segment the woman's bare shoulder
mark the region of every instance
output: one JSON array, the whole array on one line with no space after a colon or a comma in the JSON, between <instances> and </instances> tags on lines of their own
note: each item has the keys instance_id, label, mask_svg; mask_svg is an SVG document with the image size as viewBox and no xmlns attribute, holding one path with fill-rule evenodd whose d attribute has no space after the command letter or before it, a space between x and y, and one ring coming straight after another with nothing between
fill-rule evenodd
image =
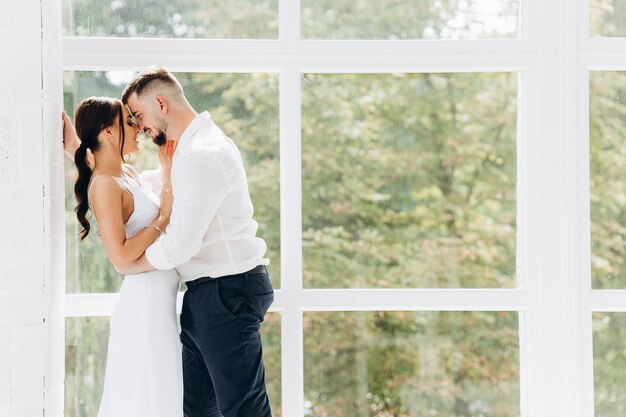
<instances>
[{"instance_id":1,"label":"woman's bare shoulder","mask_svg":"<svg viewBox=\"0 0 626 417\"><path fill-rule=\"evenodd\" d=\"M98 224L102 226L101 222L108 222L108 219L115 218L122 211L123 201L122 187L115 178L109 175L94 176L91 182L88 195L91 209L95 217Z\"/></svg>"},{"instance_id":2,"label":"woman's bare shoulder","mask_svg":"<svg viewBox=\"0 0 626 417\"><path fill-rule=\"evenodd\" d=\"M89 186L90 201L94 202L97 200L105 200L109 197L113 197L123 190L122 188L115 178L109 175L95 175L91 180Z\"/></svg>"}]
</instances>

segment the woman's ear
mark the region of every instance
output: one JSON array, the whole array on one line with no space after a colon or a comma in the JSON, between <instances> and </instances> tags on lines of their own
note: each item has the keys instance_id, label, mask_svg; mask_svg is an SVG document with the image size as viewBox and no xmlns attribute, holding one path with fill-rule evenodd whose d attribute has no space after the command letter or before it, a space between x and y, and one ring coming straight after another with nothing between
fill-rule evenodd
<instances>
[{"instance_id":1,"label":"woman's ear","mask_svg":"<svg viewBox=\"0 0 626 417\"><path fill-rule=\"evenodd\" d=\"M107 140L112 143L113 142L113 138L114 136L111 127L107 127L102 130Z\"/></svg>"}]
</instances>

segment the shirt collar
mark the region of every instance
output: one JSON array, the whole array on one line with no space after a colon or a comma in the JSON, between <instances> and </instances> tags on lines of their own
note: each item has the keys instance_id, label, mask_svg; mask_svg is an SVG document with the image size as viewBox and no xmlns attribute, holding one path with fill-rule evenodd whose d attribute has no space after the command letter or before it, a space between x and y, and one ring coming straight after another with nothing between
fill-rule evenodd
<instances>
[{"instance_id":1,"label":"shirt collar","mask_svg":"<svg viewBox=\"0 0 626 417\"><path fill-rule=\"evenodd\" d=\"M196 132L202 128L212 125L212 120L210 114L206 111L204 111L196 116L196 117L188 126L184 131L179 140L177 146L177 151L174 155L180 154L180 150L184 149L191 141L191 139Z\"/></svg>"}]
</instances>

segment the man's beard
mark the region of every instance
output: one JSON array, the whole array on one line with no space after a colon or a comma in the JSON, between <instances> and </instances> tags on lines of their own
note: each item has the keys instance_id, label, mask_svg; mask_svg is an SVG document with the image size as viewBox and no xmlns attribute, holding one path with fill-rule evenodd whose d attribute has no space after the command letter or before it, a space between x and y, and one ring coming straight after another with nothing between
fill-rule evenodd
<instances>
[{"instance_id":1,"label":"man's beard","mask_svg":"<svg viewBox=\"0 0 626 417\"><path fill-rule=\"evenodd\" d=\"M159 146L165 145L167 141L167 137L165 132L163 130L159 129L158 134L153 138L152 139L155 144Z\"/></svg>"},{"instance_id":2,"label":"man's beard","mask_svg":"<svg viewBox=\"0 0 626 417\"><path fill-rule=\"evenodd\" d=\"M165 145L167 141L167 135L166 133L168 126L167 122L159 117L156 117L155 121L156 125L155 127L158 134L152 139L155 144L159 146Z\"/></svg>"}]
</instances>

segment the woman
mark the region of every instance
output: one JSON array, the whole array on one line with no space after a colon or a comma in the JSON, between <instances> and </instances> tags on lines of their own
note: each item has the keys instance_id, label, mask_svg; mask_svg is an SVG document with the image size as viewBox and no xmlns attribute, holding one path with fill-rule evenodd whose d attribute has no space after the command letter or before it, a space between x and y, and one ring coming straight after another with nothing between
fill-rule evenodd
<instances>
[{"instance_id":1,"label":"woman","mask_svg":"<svg viewBox=\"0 0 626 417\"><path fill-rule=\"evenodd\" d=\"M160 151L159 156L163 170L163 191L159 199L148 182L129 165L125 164L122 156L139 151L137 137L140 131L127 110L118 99L91 97L80 102L75 111L76 130L64 112L64 146L69 155L73 154L78 173L75 188L77 218L82 226L81 241L90 233L91 227L86 215L90 210L99 227L99 234L108 257L115 268L119 269L139 258L148 246L156 240L168 224L173 202L168 174L172 159ZM149 272L125 276L112 314L103 394L98 417L142 416L159 417L171 417L182 416L183 396L181 348L176 321L176 298L179 284L176 270Z\"/></svg>"}]
</instances>

